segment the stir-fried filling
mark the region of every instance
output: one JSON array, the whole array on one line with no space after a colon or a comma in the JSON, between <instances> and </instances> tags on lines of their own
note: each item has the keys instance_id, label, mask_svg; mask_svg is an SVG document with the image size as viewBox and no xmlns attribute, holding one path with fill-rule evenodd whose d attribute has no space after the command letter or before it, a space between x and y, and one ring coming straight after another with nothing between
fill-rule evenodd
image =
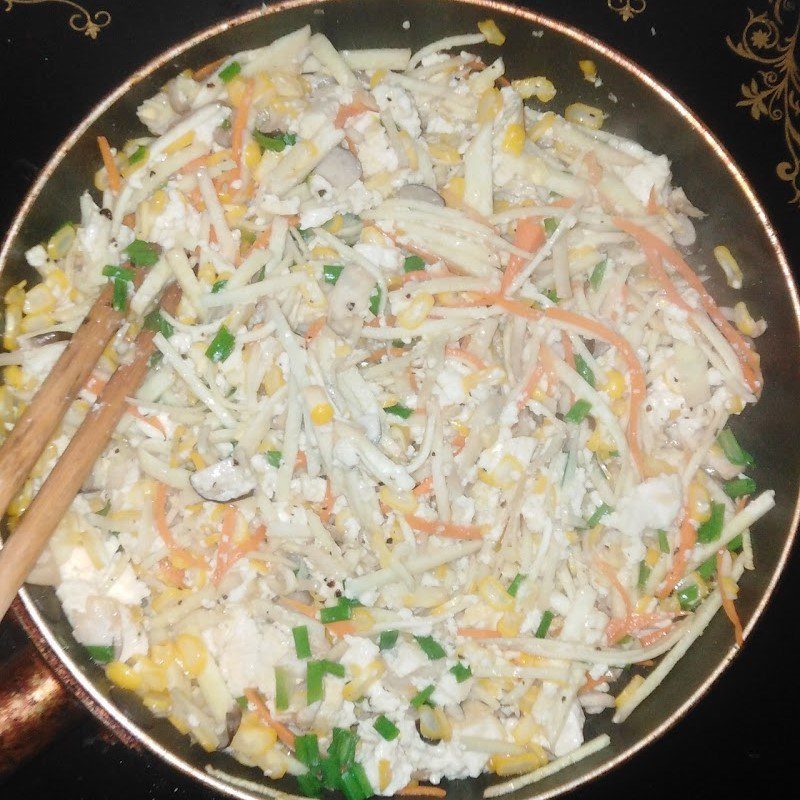
<instances>
[{"instance_id":1,"label":"stir-fried filling","mask_svg":"<svg viewBox=\"0 0 800 800\"><path fill-rule=\"evenodd\" d=\"M669 160L604 130L602 110L574 103L563 116L544 110L556 91L544 76L507 81L501 57L489 64L462 49L503 39L488 21L478 34L452 37L413 54L403 49L337 52L325 37L305 29L174 79L138 109L149 132L116 148L100 137L103 166L80 201L81 217L26 254L43 281L7 292L2 415L8 427L42 381L103 285L114 282L114 305L130 314L11 512L18 517L143 324L158 332L151 372L31 578L54 586L77 637L112 680L210 751L223 748L273 778L291 772L306 795L337 787L351 800L375 794L438 794L419 780L552 771L606 743L583 744L584 715L614 708L621 721L648 695L722 605L741 634L734 604L738 578L751 561L749 526L774 505L745 473L754 461L727 425L762 391L758 358L749 341L766 327L743 306L719 308L678 248L692 243L698 210L671 184ZM178 281L184 294L175 317L152 309L169 281ZM735 286L743 276L730 250L720 246L716 257ZM666 654L654 670L628 668ZM593 63L579 67L599 86Z\"/></svg>"}]
</instances>

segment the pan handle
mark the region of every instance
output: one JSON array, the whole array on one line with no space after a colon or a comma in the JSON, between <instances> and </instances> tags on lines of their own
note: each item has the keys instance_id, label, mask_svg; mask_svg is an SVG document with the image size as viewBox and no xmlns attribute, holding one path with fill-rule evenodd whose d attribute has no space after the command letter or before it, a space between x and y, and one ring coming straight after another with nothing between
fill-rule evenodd
<instances>
[{"instance_id":1,"label":"pan handle","mask_svg":"<svg viewBox=\"0 0 800 800\"><path fill-rule=\"evenodd\" d=\"M0 782L27 760L45 748L58 736L77 722L82 716L80 707L71 697L67 690L56 678L31 642L25 638L21 646L10 659L0 666ZM8 614L5 624L15 624L12 614Z\"/></svg>"}]
</instances>

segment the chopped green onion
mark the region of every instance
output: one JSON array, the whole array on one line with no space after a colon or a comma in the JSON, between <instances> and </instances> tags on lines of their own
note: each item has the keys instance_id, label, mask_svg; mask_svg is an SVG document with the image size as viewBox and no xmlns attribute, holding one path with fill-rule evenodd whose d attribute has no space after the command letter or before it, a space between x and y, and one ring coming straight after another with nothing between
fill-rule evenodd
<instances>
[{"instance_id":1,"label":"chopped green onion","mask_svg":"<svg viewBox=\"0 0 800 800\"><path fill-rule=\"evenodd\" d=\"M591 409L591 403L584 399L580 399L576 401L565 415L565 421L577 424L583 421L589 413Z\"/></svg>"},{"instance_id":2,"label":"chopped green onion","mask_svg":"<svg viewBox=\"0 0 800 800\"><path fill-rule=\"evenodd\" d=\"M352 604L344 602L340 599L339 603L335 606L331 607L327 607L320 609L320 622L326 624L350 619L352 615Z\"/></svg>"},{"instance_id":3,"label":"chopped green onion","mask_svg":"<svg viewBox=\"0 0 800 800\"><path fill-rule=\"evenodd\" d=\"M425 704L429 704L429 700L435 689L434 685L429 685L417 693L410 701L411 705L415 708L419 708Z\"/></svg>"},{"instance_id":4,"label":"chopped green onion","mask_svg":"<svg viewBox=\"0 0 800 800\"><path fill-rule=\"evenodd\" d=\"M699 590L697 584L688 584L677 590L677 596L681 609L685 611L693 611L697 606L699 602Z\"/></svg>"},{"instance_id":5,"label":"chopped green onion","mask_svg":"<svg viewBox=\"0 0 800 800\"><path fill-rule=\"evenodd\" d=\"M288 671L282 667L274 667L275 679L275 705L278 710L286 710L289 706L289 691L290 677Z\"/></svg>"},{"instance_id":6,"label":"chopped green onion","mask_svg":"<svg viewBox=\"0 0 800 800\"><path fill-rule=\"evenodd\" d=\"M153 265L158 261L159 255L159 248L154 244L140 239L136 239L122 251L127 257L130 262L136 266L148 267Z\"/></svg>"},{"instance_id":7,"label":"chopped green onion","mask_svg":"<svg viewBox=\"0 0 800 800\"><path fill-rule=\"evenodd\" d=\"M447 655L445 649L431 636L415 636L417 643L430 660L438 660L443 658Z\"/></svg>"},{"instance_id":8,"label":"chopped green onion","mask_svg":"<svg viewBox=\"0 0 800 800\"><path fill-rule=\"evenodd\" d=\"M303 659L310 658L311 652L308 629L306 625L292 627L292 631L296 653L298 659Z\"/></svg>"},{"instance_id":9,"label":"chopped green onion","mask_svg":"<svg viewBox=\"0 0 800 800\"><path fill-rule=\"evenodd\" d=\"M668 555L670 551L670 547L666 531L659 529L658 532L658 538L659 548L661 552Z\"/></svg>"},{"instance_id":10,"label":"chopped green onion","mask_svg":"<svg viewBox=\"0 0 800 800\"><path fill-rule=\"evenodd\" d=\"M135 274L133 270L129 268L111 265L107 265L103 267L102 273L104 276L124 281L133 281Z\"/></svg>"},{"instance_id":11,"label":"chopped green onion","mask_svg":"<svg viewBox=\"0 0 800 800\"><path fill-rule=\"evenodd\" d=\"M733 479L726 482L723 487L724 492L733 499L748 495L752 495L756 490L756 483L751 477L743 477L741 478Z\"/></svg>"},{"instance_id":12,"label":"chopped green onion","mask_svg":"<svg viewBox=\"0 0 800 800\"><path fill-rule=\"evenodd\" d=\"M267 461L272 467L279 468L282 462L282 452L277 450L269 450L267 453Z\"/></svg>"},{"instance_id":13,"label":"chopped green onion","mask_svg":"<svg viewBox=\"0 0 800 800\"><path fill-rule=\"evenodd\" d=\"M252 136L262 151L282 152L288 146L293 146L296 142L296 137L294 134L277 131L273 131L267 134L257 130L252 130Z\"/></svg>"},{"instance_id":14,"label":"chopped green onion","mask_svg":"<svg viewBox=\"0 0 800 800\"><path fill-rule=\"evenodd\" d=\"M339 787L347 800L366 800L371 797L374 793L364 770L363 766L354 762L350 769L345 772L340 776L339 783Z\"/></svg>"},{"instance_id":15,"label":"chopped green onion","mask_svg":"<svg viewBox=\"0 0 800 800\"><path fill-rule=\"evenodd\" d=\"M739 534L733 539L729 542L727 547L730 552L740 552L743 548L743 534Z\"/></svg>"},{"instance_id":16,"label":"chopped green onion","mask_svg":"<svg viewBox=\"0 0 800 800\"><path fill-rule=\"evenodd\" d=\"M296 776L298 787L304 796L309 797L320 797L322 792L322 784L318 777L310 772L308 772Z\"/></svg>"},{"instance_id":17,"label":"chopped green onion","mask_svg":"<svg viewBox=\"0 0 800 800\"><path fill-rule=\"evenodd\" d=\"M154 368L160 364L163 359L163 354L161 351L157 351L152 353L148 360L148 368Z\"/></svg>"},{"instance_id":18,"label":"chopped green onion","mask_svg":"<svg viewBox=\"0 0 800 800\"><path fill-rule=\"evenodd\" d=\"M231 354L235 346L235 337L230 332L223 323L209 346L204 354L214 363L219 363L225 361Z\"/></svg>"},{"instance_id":19,"label":"chopped green onion","mask_svg":"<svg viewBox=\"0 0 800 800\"><path fill-rule=\"evenodd\" d=\"M380 633L379 642L379 648L381 651L391 649L396 645L398 639L399 631L397 630L387 630Z\"/></svg>"},{"instance_id":20,"label":"chopped green onion","mask_svg":"<svg viewBox=\"0 0 800 800\"><path fill-rule=\"evenodd\" d=\"M425 262L419 255L413 255L405 258L403 268L406 273L417 271L421 271L425 269Z\"/></svg>"},{"instance_id":21,"label":"chopped green onion","mask_svg":"<svg viewBox=\"0 0 800 800\"><path fill-rule=\"evenodd\" d=\"M241 710L246 710L248 707L248 700L246 696L243 695L236 698L235 697L235 701Z\"/></svg>"},{"instance_id":22,"label":"chopped green onion","mask_svg":"<svg viewBox=\"0 0 800 800\"><path fill-rule=\"evenodd\" d=\"M329 265L327 264L323 266L323 278L326 283L333 285L335 285L339 278L344 268L342 265Z\"/></svg>"},{"instance_id":23,"label":"chopped green onion","mask_svg":"<svg viewBox=\"0 0 800 800\"><path fill-rule=\"evenodd\" d=\"M114 659L115 651L113 645L86 645L85 648L92 659L96 662L102 664L106 664L110 662Z\"/></svg>"},{"instance_id":24,"label":"chopped green onion","mask_svg":"<svg viewBox=\"0 0 800 800\"><path fill-rule=\"evenodd\" d=\"M734 465L745 466L750 466L754 464L754 460L752 456L740 446L734 434L729 428L725 428L717 437L717 441L727 459Z\"/></svg>"},{"instance_id":25,"label":"chopped green onion","mask_svg":"<svg viewBox=\"0 0 800 800\"><path fill-rule=\"evenodd\" d=\"M378 315L381 299L381 291L380 287L376 285L375 288L369 298L369 308L372 314L376 316Z\"/></svg>"},{"instance_id":26,"label":"chopped green onion","mask_svg":"<svg viewBox=\"0 0 800 800\"><path fill-rule=\"evenodd\" d=\"M408 419L413 412L412 409L401 404L397 403L383 409L386 413L395 415L404 419Z\"/></svg>"},{"instance_id":27,"label":"chopped green onion","mask_svg":"<svg viewBox=\"0 0 800 800\"><path fill-rule=\"evenodd\" d=\"M356 762L352 766L350 771L355 777L361 791L362 800L366 800L373 796L374 792L364 768L361 764Z\"/></svg>"},{"instance_id":28,"label":"chopped green onion","mask_svg":"<svg viewBox=\"0 0 800 800\"><path fill-rule=\"evenodd\" d=\"M325 672L340 678L344 678L345 674L345 668L342 664L325 659L321 659L319 663L322 665Z\"/></svg>"},{"instance_id":29,"label":"chopped green onion","mask_svg":"<svg viewBox=\"0 0 800 800\"><path fill-rule=\"evenodd\" d=\"M595 388L595 377L593 372L584 359L579 353L574 355L575 368L578 373L591 387Z\"/></svg>"},{"instance_id":30,"label":"chopped green onion","mask_svg":"<svg viewBox=\"0 0 800 800\"><path fill-rule=\"evenodd\" d=\"M384 715L380 715L374 722L373 726L378 733L387 741L391 741L399 736L399 729Z\"/></svg>"},{"instance_id":31,"label":"chopped green onion","mask_svg":"<svg viewBox=\"0 0 800 800\"><path fill-rule=\"evenodd\" d=\"M601 261L594 267L589 279L590 285L593 291L597 291L603 281L607 266L608 260L607 258Z\"/></svg>"},{"instance_id":32,"label":"chopped green onion","mask_svg":"<svg viewBox=\"0 0 800 800\"><path fill-rule=\"evenodd\" d=\"M132 165L141 161L147 156L148 150L147 146L140 145L128 158L128 163Z\"/></svg>"},{"instance_id":33,"label":"chopped green onion","mask_svg":"<svg viewBox=\"0 0 800 800\"><path fill-rule=\"evenodd\" d=\"M724 504L720 503L712 502L711 507L711 514L708 520L702 523L697 530L697 541L703 543L709 543L717 540L720 536L723 528L725 508Z\"/></svg>"},{"instance_id":34,"label":"chopped green onion","mask_svg":"<svg viewBox=\"0 0 800 800\"><path fill-rule=\"evenodd\" d=\"M546 637L554 616L553 612L548 609L543 612L540 623L535 633L535 637L541 639Z\"/></svg>"},{"instance_id":35,"label":"chopped green onion","mask_svg":"<svg viewBox=\"0 0 800 800\"><path fill-rule=\"evenodd\" d=\"M324 687L323 678L324 680L325 670L321 661L310 661L307 663L306 680L306 701L308 705L312 704L323 699Z\"/></svg>"},{"instance_id":36,"label":"chopped green onion","mask_svg":"<svg viewBox=\"0 0 800 800\"><path fill-rule=\"evenodd\" d=\"M115 278L113 284L113 292L112 307L116 310L121 312L126 310L128 293L128 281Z\"/></svg>"},{"instance_id":37,"label":"chopped green onion","mask_svg":"<svg viewBox=\"0 0 800 800\"><path fill-rule=\"evenodd\" d=\"M313 771L316 770L320 762L320 754L317 734L296 735L294 749L297 760Z\"/></svg>"},{"instance_id":38,"label":"chopped green onion","mask_svg":"<svg viewBox=\"0 0 800 800\"><path fill-rule=\"evenodd\" d=\"M105 503L103 508L96 512L99 516L106 517L111 509L111 504L110 500Z\"/></svg>"},{"instance_id":39,"label":"chopped green onion","mask_svg":"<svg viewBox=\"0 0 800 800\"><path fill-rule=\"evenodd\" d=\"M548 217L543 220L543 225L545 233L549 237L554 233L558 226L558 221L556 218Z\"/></svg>"},{"instance_id":40,"label":"chopped green onion","mask_svg":"<svg viewBox=\"0 0 800 800\"><path fill-rule=\"evenodd\" d=\"M610 513L613 509L605 503L601 503L595 510L587 521L587 526L591 528L595 527L606 514Z\"/></svg>"},{"instance_id":41,"label":"chopped green onion","mask_svg":"<svg viewBox=\"0 0 800 800\"><path fill-rule=\"evenodd\" d=\"M454 676L457 682L458 683L462 683L472 676L471 668L470 667L459 662L449 670Z\"/></svg>"},{"instance_id":42,"label":"chopped green onion","mask_svg":"<svg viewBox=\"0 0 800 800\"><path fill-rule=\"evenodd\" d=\"M710 580L716 572L716 556L712 555L696 569L697 573L706 581Z\"/></svg>"},{"instance_id":43,"label":"chopped green onion","mask_svg":"<svg viewBox=\"0 0 800 800\"><path fill-rule=\"evenodd\" d=\"M218 293L224 289L228 282L228 279L220 279L213 284L211 289L211 293Z\"/></svg>"},{"instance_id":44,"label":"chopped green onion","mask_svg":"<svg viewBox=\"0 0 800 800\"><path fill-rule=\"evenodd\" d=\"M526 578L526 574L518 573L512 581L507 590L507 592L511 597L516 597L522 581Z\"/></svg>"},{"instance_id":45,"label":"chopped green onion","mask_svg":"<svg viewBox=\"0 0 800 800\"><path fill-rule=\"evenodd\" d=\"M558 304L559 300L556 290L551 288L552 289L547 289L543 291L544 296L546 296L553 304Z\"/></svg>"},{"instance_id":46,"label":"chopped green onion","mask_svg":"<svg viewBox=\"0 0 800 800\"><path fill-rule=\"evenodd\" d=\"M637 583L637 587L640 591L644 590L651 573L651 568L647 565L645 561L640 561Z\"/></svg>"},{"instance_id":47,"label":"chopped green onion","mask_svg":"<svg viewBox=\"0 0 800 800\"><path fill-rule=\"evenodd\" d=\"M239 62L234 60L228 63L218 74L221 80L225 83L227 83L234 79L241 71L241 66Z\"/></svg>"},{"instance_id":48,"label":"chopped green onion","mask_svg":"<svg viewBox=\"0 0 800 800\"><path fill-rule=\"evenodd\" d=\"M332 731L331 743L328 749L328 756L334 759L341 767L348 768L354 763L357 743L357 735L348 729L338 727L334 727Z\"/></svg>"},{"instance_id":49,"label":"chopped green onion","mask_svg":"<svg viewBox=\"0 0 800 800\"><path fill-rule=\"evenodd\" d=\"M145 328L155 332L159 332L167 339L173 335L174 331L173 327L161 314L158 307L145 316L143 322Z\"/></svg>"},{"instance_id":50,"label":"chopped green onion","mask_svg":"<svg viewBox=\"0 0 800 800\"><path fill-rule=\"evenodd\" d=\"M232 122L230 116L229 116L220 123L220 128L223 130L231 130L232 126Z\"/></svg>"},{"instance_id":51,"label":"chopped green onion","mask_svg":"<svg viewBox=\"0 0 800 800\"><path fill-rule=\"evenodd\" d=\"M323 785L330 790L334 790L338 788L341 769L337 760L331 756L321 759L320 766L320 772Z\"/></svg>"}]
</instances>

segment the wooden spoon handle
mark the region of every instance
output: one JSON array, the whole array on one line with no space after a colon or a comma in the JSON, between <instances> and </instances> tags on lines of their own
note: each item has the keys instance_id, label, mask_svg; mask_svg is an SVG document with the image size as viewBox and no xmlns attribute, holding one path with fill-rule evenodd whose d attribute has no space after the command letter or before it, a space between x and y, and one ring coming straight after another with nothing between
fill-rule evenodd
<instances>
[{"instance_id":1,"label":"wooden spoon handle","mask_svg":"<svg viewBox=\"0 0 800 800\"><path fill-rule=\"evenodd\" d=\"M0 618L4 616L14 597L43 550L50 536L89 475L96 460L101 455L127 408L126 397L135 393L148 371L148 361L154 350L153 331L144 328L135 339L133 357L115 371L16 527L0 554ZM174 312L180 299L181 291L177 284L170 284L162 298L162 308L170 313Z\"/></svg>"}]
</instances>

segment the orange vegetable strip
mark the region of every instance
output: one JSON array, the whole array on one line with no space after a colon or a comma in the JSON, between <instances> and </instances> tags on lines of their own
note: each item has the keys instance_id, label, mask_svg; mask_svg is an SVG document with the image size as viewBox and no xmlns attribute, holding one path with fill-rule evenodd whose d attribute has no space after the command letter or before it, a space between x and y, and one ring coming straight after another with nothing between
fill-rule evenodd
<instances>
[{"instance_id":1,"label":"orange vegetable strip","mask_svg":"<svg viewBox=\"0 0 800 800\"><path fill-rule=\"evenodd\" d=\"M104 166L107 172L109 187L114 194L118 194L121 187L121 176L117 166L106 136L98 136L97 141Z\"/></svg>"},{"instance_id":2,"label":"orange vegetable strip","mask_svg":"<svg viewBox=\"0 0 800 800\"><path fill-rule=\"evenodd\" d=\"M166 431L163 425L157 417L147 417L134 406L128 405L127 412L133 416L157 430L166 437ZM107 382L92 373L87 380L84 386L86 390L97 396L101 393Z\"/></svg>"},{"instance_id":3,"label":"orange vegetable strip","mask_svg":"<svg viewBox=\"0 0 800 800\"><path fill-rule=\"evenodd\" d=\"M663 621L665 618L663 614L641 614L633 612L623 617L611 619L606 628L605 632L608 639L609 645L616 643L625 636L639 630L650 627L656 623Z\"/></svg>"},{"instance_id":4,"label":"orange vegetable strip","mask_svg":"<svg viewBox=\"0 0 800 800\"><path fill-rule=\"evenodd\" d=\"M723 549L717 552L716 560L718 580L718 587L720 594L724 611L733 625L736 644L740 648L743 643L743 630L741 622L732 597L727 594L722 583Z\"/></svg>"},{"instance_id":5,"label":"orange vegetable strip","mask_svg":"<svg viewBox=\"0 0 800 800\"><path fill-rule=\"evenodd\" d=\"M351 103L340 106L334 121L335 128L342 129L346 123L351 117L358 116L367 111L371 110L361 99L357 99Z\"/></svg>"},{"instance_id":6,"label":"orange vegetable strip","mask_svg":"<svg viewBox=\"0 0 800 800\"><path fill-rule=\"evenodd\" d=\"M627 590L622 584L613 568L606 562L598 558L596 562L599 569L621 597L627 610L629 616L633 615L633 604Z\"/></svg>"},{"instance_id":7,"label":"orange vegetable strip","mask_svg":"<svg viewBox=\"0 0 800 800\"><path fill-rule=\"evenodd\" d=\"M415 785L411 783L394 793L399 796L422 797L442 798L446 797L446 790L440 787L425 785Z\"/></svg>"},{"instance_id":8,"label":"orange vegetable strip","mask_svg":"<svg viewBox=\"0 0 800 800\"><path fill-rule=\"evenodd\" d=\"M417 496L427 496L433 491L433 480L432 476L429 476L422 480L412 491L413 494Z\"/></svg>"},{"instance_id":9,"label":"orange vegetable strip","mask_svg":"<svg viewBox=\"0 0 800 800\"><path fill-rule=\"evenodd\" d=\"M280 605L291 609L311 619L317 619L317 612L315 607L301 602L292 598L284 597L278 601Z\"/></svg>"},{"instance_id":10,"label":"orange vegetable strip","mask_svg":"<svg viewBox=\"0 0 800 800\"><path fill-rule=\"evenodd\" d=\"M482 639L500 638L499 631L488 629L470 628L466 627L464 628L457 628L457 635L462 636L467 638Z\"/></svg>"},{"instance_id":11,"label":"orange vegetable strip","mask_svg":"<svg viewBox=\"0 0 800 800\"><path fill-rule=\"evenodd\" d=\"M539 362L525 385L521 394L516 403L518 410L522 410L532 395L544 373L544 365Z\"/></svg>"},{"instance_id":12,"label":"orange vegetable strip","mask_svg":"<svg viewBox=\"0 0 800 800\"><path fill-rule=\"evenodd\" d=\"M483 538L483 527L476 525L459 525L438 520L429 520L408 513L405 517L406 521L413 530L431 535L435 535L450 538L472 540Z\"/></svg>"},{"instance_id":13,"label":"orange vegetable strip","mask_svg":"<svg viewBox=\"0 0 800 800\"><path fill-rule=\"evenodd\" d=\"M680 529L678 547L673 557L673 563L663 585L657 594L661 598L668 596L682 577L685 571L688 559L688 553L694 547L697 537L697 532L691 521L686 507Z\"/></svg>"},{"instance_id":14,"label":"orange vegetable strip","mask_svg":"<svg viewBox=\"0 0 800 800\"><path fill-rule=\"evenodd\" d=\"M319 514L320 519L325 525L329 522L332 512L332 508L334 504L334 497L332 491L332 487L330 479L328 479L326 485L326 492Z\"/></svg>"},{"instance_id":15,"label":"orange vegetable strip","mask_svg":"<svg viewBox=\"0 0 800 800\"><path fill-rule=\"evenodd\" d=\"M642 636L637 637L642 647L647 647L668 635L672 629L672 625L668 626L669 627L660 628ZM641 662L643 666L645 662Z\"/></svg>"},{"instance_id":16,"label":"orange vegetable strip","mask_svg":"<svg viewBox=\"0 0 800 800\"><path fill-rule=\"evenodd\" d=\"M402 283L425 281L433 279L452 277L452 273L444 270L414 270L414 271L406 273L402 276Z\"/></svg>"},{"instance_id":17,"label":"orange vegetable strip","mask_svg":"<svg viewBox=\"0 0 800 800\"><path fill-rule=\"evenodd\" d=\"M486 368L486 363L476 355L465 349L453 346L447 346L445 352L447 356L458 360L476 370L482 370Z\"/></svg>"},{"instance_id":18,"label":"orange vegetable strip","mask_svg":"<svg viewBox=\"0 0 800 800\"><path fill-rule=\"evenodd\" d=\"M279 739L284 745L293 750L295 745L295 736L293 732L282 723L273 718L265 702L256 689L245 689L244 694L248 701L255 706L256 712L265 724L273 728L276 732Z\"/></svg>"},{"instance_id":19,"label":"orange vegetable strip","mask_svg":"<svg viewBox=\"0 0 800 800\"><path fill-rule=\"evenodd\" d=\"M254 90L254 82L250 79L246 85L241 101L236 109L231 131L232 157L238 168L240 175L241 172L245 130L249 116L250 109L252 102Z\"/></svg>"},{"instance_id":20,"label":"orange vegetable strip","mask_svg":"<svg viewBox=\"0 0 800 800\"><path fill-rule=\"evenodd\" d=\"M573 369L575 369L575 362L574 351L571 340L567 331L562 331L562 335L561 338L565 356L564 361Z\"/></svg>"},{"instance_id":21,"label":"orange vegetable strip","mask_svg":"<svg viewBox=\"0 0 800 800\"><path fill-rule=\"evenodd\" d=\"M306 341L309 342L313 341L321 332L325 326L327 317L323 316L312 321L309 326L305 336Z\"/></svg>"},{"instance_id":22,"label":"orange vegetable strip","mask_svg":"<svg viewBox=\"0 0 800 800\"><path fill-rule=\"evenodd\" d=\"M212 583L216 586L231 567L244 556L256 549L264 540L266 529L264 525L258 526L254 532L237 544L234 540L235 532L236 510L234 506L228 505L224 513L221 538L217 553L216 564L212 579Z\"/></svg>"},{"instance_id":23,"label":"orange vegetable strip","mask_svg":"<svg viewBox=\"0 0 800 800\"><path fill-rule=\"evenodd\" d=\"M544 229L537 217L522 217L517 223L513 243L515 247L525 250L530 254L528 260L533 256L546 240ZM526 259L516 254L511 254L501 280L500 294L505 295L511 285L526 263Z\"/></svg>"},{"instance_id":24,"label":"orange vegetable strip","mask_svg":"<svg viewBox=\"0 0 800 800\"><path fill-rule=\"evenodd\" d=\"M350 620L343 620L325 624L325 629L338 638L342 638L346 635L353 635L357 632L355 626Z\"/></svg>"},{"instance_id":25,"label":"orange vegetable strip","mask_svg":"<svg viewBox=\"0 0 800 800\"><path fill-rule=\"evenodd\" d=\"M221 57L199 68L192 73L192 78L196 81L201 81L208 77L217 70L218 67L222 65L226 59L226 57Z\"/></svg>"}]
</instances>

